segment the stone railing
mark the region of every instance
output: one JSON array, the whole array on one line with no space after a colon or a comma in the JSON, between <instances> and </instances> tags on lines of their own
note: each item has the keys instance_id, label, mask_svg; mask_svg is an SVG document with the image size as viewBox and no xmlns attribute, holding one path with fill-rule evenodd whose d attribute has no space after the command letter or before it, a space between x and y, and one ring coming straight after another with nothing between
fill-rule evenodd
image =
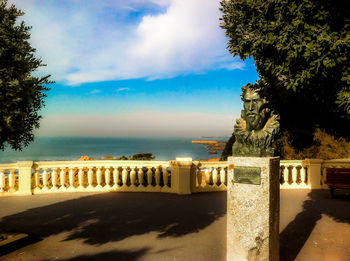
<instances>
[{"instance_id":1,"label":"stone railing","mask_svg":"<svg viewBox=\"0 0 350 261\"><path fill-rule=\"evenodd\" d=\"M194 167L193 175L191 175L191 191L195 193L198 192L225 191L226 191L227 187L227 162L222 161L220 162L206 162L194 162Z\"/></svg>"},{"instance_id":2,"label":"stone railing","mask_svg":"<svg viewBox=\"0 0 350 261\"><path fill-rule=\"evenodd\" d=\"M12 164L0 164L0 195L2 195L6 193L14 193L18 191L18 167L19 163L14 163Z\"/></svg>"},{"instance_id":3,"label":"stone railing","mask_svg":"<svg viewBox=\"0 0 350 261\"><path fill-rule=\"evenodd\" d=\"M34 194L53 192L70 192L115 191L157 192L172 192L171 187L171 174L169 166L169 162L165 161L84 161L66 162L36 162L33 166L34 174L34 181L31 188Z\"/></svg>"},{"instance_id":4,"label":"stone railing","mask_svg":"<svg viewBox=\"0 0 350 261\"><path fill-rule=\"evenodd\" d=\"M218 191L226 191L228 166L226 162L218 162L192 161L192 158L178 158L173 161L74 161L38 162L20 162L9 164L0 164L0 196L25 195L62 192L100 192L105 191L148 192L162 192L184 194ZM342 167L350 168L350 160L331 160L327 161L312 159L304 160L280 160L280 189L317 189L328 188L325 184L327 168Z\"/></svg>"},{"instance_id":5,"label":"stone railing","mask_svg":"<svg viewBox=\"0 0 350 261\"><path fill-rule=\"evenodd\" d=\"M19 162L11 164L0 164L0 195L26 195L57 192L86 192L117 191L154 192L173 192L173 187L171 179L171 169L168 161L63 161L51 162Z\"/></svg>"},{"instance_id":6,"label":"stone railing","mask_svg":"<svg viewBox=\"0 0 350 261\"><path fill-rule=\"evenodd\" d=\"M309 189L311 188L309 180L309 170L310 170L308 162L304 160L281 160L280 163L280 188L283 189L296 189L298 188Z\"/></svg>"}]
</instances>

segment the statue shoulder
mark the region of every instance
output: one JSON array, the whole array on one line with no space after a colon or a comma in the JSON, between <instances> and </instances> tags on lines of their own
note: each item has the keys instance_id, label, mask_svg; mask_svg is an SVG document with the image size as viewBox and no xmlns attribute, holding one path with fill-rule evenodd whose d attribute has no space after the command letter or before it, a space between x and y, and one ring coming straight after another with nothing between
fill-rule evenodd
<instances>
[{"instance_id":1,"label":"statue shoulder","mask_svg":"<svg viewBox=\"0 0 350 261\"><path fill-rule=\"evenodd\" d=\"M241 130L245 130L246 128L246 121L244 119L240 118L239 117L236 121L236 123L234 127L236 130L236 128Z\"/></svg>"},{"instance_id":2,"label":"statue shoulder","mask_svg":"<svg viewBox=\"0 0 350 261\"><path fill-rule=\"evenodd\" d=\"M271 134L274 134L279 132L280 125L279 120L280 119L279 115L273 112L271 112L270 116L265 125L263 129L267 132Z\"/></svg>"}]
</instances>

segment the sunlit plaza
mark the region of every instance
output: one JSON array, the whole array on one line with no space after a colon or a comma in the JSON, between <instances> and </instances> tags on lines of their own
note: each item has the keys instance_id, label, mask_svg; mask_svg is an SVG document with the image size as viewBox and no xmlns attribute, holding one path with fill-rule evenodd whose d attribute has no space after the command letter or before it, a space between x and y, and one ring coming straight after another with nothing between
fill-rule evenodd
<instances>
[{"instance_id":1,"label":"sunlit plaza","mask_svg":"<svg viewBox=\"0 0 350 261\"><path fill-rule=\"evenodd\" d=\"M226 260L226 191L186 195L176 195L159 193L72 193L0 198L0 226L8 231L28 234L28 238L16 245L1 249L1 260L161 260ZM328 190L281 190L280 239L280 260L350 260L350 197L345 193L340 193L337 199L331 199Z\"/></svg>"}]
</instances>

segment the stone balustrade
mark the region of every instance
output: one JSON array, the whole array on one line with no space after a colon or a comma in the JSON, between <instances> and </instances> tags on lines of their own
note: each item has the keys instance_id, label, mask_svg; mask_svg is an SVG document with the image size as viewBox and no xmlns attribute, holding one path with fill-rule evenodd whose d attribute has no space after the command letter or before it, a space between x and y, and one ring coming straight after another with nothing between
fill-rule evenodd
<instances>
[{"instance_id":1,"label":"stone balustrade","mask_svg":"<svg viewBox=\"0 0 350 261\"><path fill-rule=\"evenodd\" d=\"M216 162L206 162L194 162L194 175L192 175L191 186L191 191L195 193L198 192L224 191L228 190L227 189L227 162L222 161Z\"/></svg>"},{"instance_id":2,"label":"stone balustrade","mask_svg":"<svg viewBox=\"0 0 350 261\"><path fill-rule=\"evenodd\" d=\"M304 161L298 160L281 160L280 163L280 188L283 189L299 189L297 188L306 189L311 189L311 185L308 178L309 170L309 166L305 160Z\"/></svg>"},{"instance_id":3,"label":"stone balustrade","mask_svg":"<svg viewBox=\"0 0 350 261\"><path fill-rule=\"evenodd\" d=\"M0 195L4 194L5 192L12 193L16 192L18 189L18 168L16 163L12 163L14 164L0 164Z\"/></svg>"},{"instance_id":4,"label":"stone balustrade","mask_svg":"<svg viewBox=\"0 0 350 261\"><path fill-rule=\"evenodd\" d=\"M171 185L171 174L169 162L165 161L90 161L64 162L36 162L33 168L34 184L32 188L34 194L53 192L76 192L111 191L159 192L172 192Z\"/></svg>"},{"instance_id":5,"label":"stone balustrade","mask_svg":"<svg viewBox=\"0 0 350 261\"><path fill-rule=\"evenodd\" d=\"M107 191L134 192L161 192L183 194L218 191L227 191L227 175L228 167L227 162L192 161L192 158L178 158L172 161L120 161L116 160L92 161L59 161L35 162L27 161L8 164L0 164L0 196L27 195L46 193L75 192L103 192ZM327 168L342 167L350 168L350 160L325 160L308 159L304 160L280 160L280 189L317 189L328 188L325 184Z\"/></svg>"}]
</instances>

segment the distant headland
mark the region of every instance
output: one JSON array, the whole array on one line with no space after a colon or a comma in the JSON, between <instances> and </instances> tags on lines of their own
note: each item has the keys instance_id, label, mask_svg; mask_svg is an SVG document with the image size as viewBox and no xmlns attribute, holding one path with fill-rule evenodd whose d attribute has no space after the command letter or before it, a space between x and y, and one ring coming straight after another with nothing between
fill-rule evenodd
<instances>
[{"instance_id":1,"label":"distant headland","mask_svg":"<svg viewBox=\"0 0 350 261\"><path fill-rule=\"evenodd\" d=\"M218 150L223 150L226 144L226 142L217 140L192 140L192 143L197 144L201 144L205 145L207 150L209 154L217 154L218 152ZM200 137L203 138L205 137Z\"/></svg>"}]
</instances>

